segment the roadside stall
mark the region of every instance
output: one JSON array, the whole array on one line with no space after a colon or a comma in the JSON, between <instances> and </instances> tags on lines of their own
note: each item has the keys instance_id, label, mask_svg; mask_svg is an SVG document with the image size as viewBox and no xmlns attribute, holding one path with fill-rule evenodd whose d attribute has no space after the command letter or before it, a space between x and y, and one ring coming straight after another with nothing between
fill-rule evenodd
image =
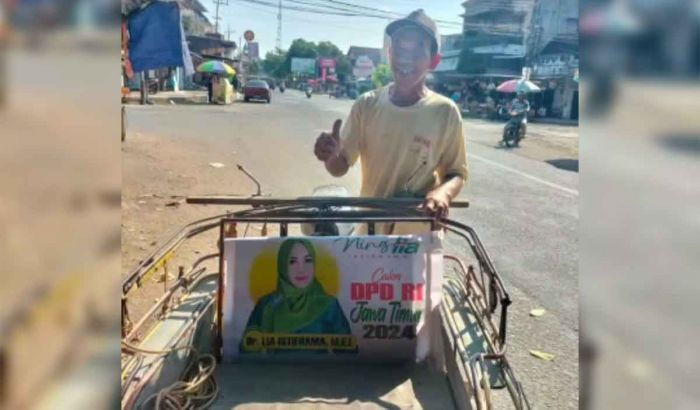
<instances>
[{"instance_id":1,"label":"roadside stall","mask_svg":"<svg viewBox=\"0 0 700 410\"><path fill-rule=\"evenodd\" d=\"M237 95L229 79L233 77L236 73L236 70L230 66L218 60L210 60L200 64L197 68L197 72L209 74L210 78L212 90L211 102L221 104L231 104L237 99Z\"/></svg>"}]
</instances>

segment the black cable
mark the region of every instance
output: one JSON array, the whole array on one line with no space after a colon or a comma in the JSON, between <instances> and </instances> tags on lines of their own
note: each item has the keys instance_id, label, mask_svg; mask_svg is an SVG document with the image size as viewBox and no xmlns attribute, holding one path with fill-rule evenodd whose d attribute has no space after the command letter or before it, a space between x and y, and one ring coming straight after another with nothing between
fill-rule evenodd
<instances>
[{"instance_id":1,"label":"black cable","mask_svg":"<svg viewBox=\"0 0 700 410\"><path fill-rule=\"evenodd\" d=\"M355 14L359 14L358 11L347 7L342 7L330 5L327 5L315 2L311 2L302 0L284 0L287 2L297 3L306 5L310 5L314 6L321 7L333 10L338 10ZM393 17L386 16L388 19ZM385 16L377 16L384 18Z\"/></svg>"},{"instance_id":2,"label":"black cable","mask_svg":"<svg viewBox=\"0 0 700 410\"><path fill-rule=\"evenodd\" d=\"M333 12L329 11L323 11L323 10L306 7L294 6L284 6L283 4L282 9L286 10L297 11L301 11L319 14L330 15L348 16L349 17L361 16L361 15L354 13ZM243 2L265 6L270 7L276 9L278 8L278 4L273 3L261 0L234 0L236 1Z\"/></svg>"},{"instance_id":3,"label":"black cable","mask_svg":"<svg viewBox=\"0 0 700 410\"><path fill-rule=\"evenodd\" d=\"M405 14L374 8L366 6L363 6L355 4L337 0L320 0L322 1L330 3L343 5L354 8L359 9L377 12L381 12L389 15L393 15L396 19L397 18L405 17ZM437 23L457 25L462 25L458 22L454 22L443 20L437 20L436 18L435 22Z\"/></svg>"},{"instance_id":4,"label":"black cable","mask_svg":"<svg viewBox=\"0 0 700 410\"><path fill-rule=\"evenodd\" d=\"M355 5L349 3L327 0L325 1L348 6L342 7L338 6L326 5L318 3L301 0L286 0L289 2L306 5L304 6L298 6L282 5L282 9L286 10L307 12L325 15L334 15L350 17L360 17L377 18L386 20L390 20L401 17L404 15L384 10ZM280 6L279 5L268 1L260 0L237 0L235 1L243 2L265 6L276 9ZM461 25L461 23L436 20L436 22L442 25ZM353 10L348 7L352 7L358 10ZM361 9L369 10L363 12ZM376 13L385 13L383 15Z\"/></svg>"}]
</instances>

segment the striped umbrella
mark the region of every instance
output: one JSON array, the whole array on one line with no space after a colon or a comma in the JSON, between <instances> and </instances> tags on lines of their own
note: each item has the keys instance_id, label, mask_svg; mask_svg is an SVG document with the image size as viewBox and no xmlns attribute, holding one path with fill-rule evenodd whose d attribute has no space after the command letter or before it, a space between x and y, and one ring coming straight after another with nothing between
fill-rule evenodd
<instances>
[{"instance_id":1,"label":"striped umbrella","mask_svg":"<svg viewBox=\"0 0 700 410\"><path fill-rule=\"evenodd\" d=\"M215 74L225 74L229 76L235 75L236 72L234 68L220 61L216 60L210 60L201 64L197 67L197 71L199 72Z\"/></svg>"},{"instance_id":2,"label":"striped umbrella","mask_svg":"<svg viewBox=\"0 0 700 410\"><path fill-rule=\"evenodd\" d=\"M541 91L539 87L535 84L530 81L522 79L512 79L514 80L509 80L502 83L496 88L497 91L506 93L521 92L528 93L533 92L537 92Z\"/></svg>"}]
</instances>

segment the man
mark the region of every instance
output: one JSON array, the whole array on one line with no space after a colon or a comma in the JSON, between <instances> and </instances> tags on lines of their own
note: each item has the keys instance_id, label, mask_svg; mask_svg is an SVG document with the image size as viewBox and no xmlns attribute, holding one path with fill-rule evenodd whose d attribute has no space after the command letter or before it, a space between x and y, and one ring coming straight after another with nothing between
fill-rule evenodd
<instances>
[{"instance_id":1,"label":"man","mask_svg":"<svg viewBox=\"0 0 700 410\"><path fill-rule=\"evenodd\" d=\"M516 132L520 132L524 139L526 131L527 115L530 109L529 101L525 97L525 92L519 90L515 99L511 103L511 123L517 127ZM501 142L505 143L505 140Z\"/></svg>"},{"instance_id":2,"label":"man","mask_svg":"<svg viewBox=\"0 0 700 410\"><path fill-rule=\"evenodd\" d=\"M207 89L208 93L208 103L211 104L213 103L213 75L209 74L208 74L206 78Z\"/></svg>"},{"instance_id":3,"label":"man","mask_svg":"<svg viewBox=\"0 0 700 410\"><path fill-rule=\"evenodd\" d=\"M426 75L439 64L439 38L435 23L420 9L405 18L390 23L385 30L391 41L389 56L394 82L385 87L365 93L354 103L349 117L341 131L341 120L336 120L331 133L322 133L317 139L314 150L316 156L333 176L339 177L346 174L349 168L361 158L362 172L361 196L382 198L395 197L419 197L424 199L423 206L427 213L436 217L446 216L451 202L459 193L467 177L465 141L460 110L453 101L426 88Z\"/></svg>"}]
</instances>

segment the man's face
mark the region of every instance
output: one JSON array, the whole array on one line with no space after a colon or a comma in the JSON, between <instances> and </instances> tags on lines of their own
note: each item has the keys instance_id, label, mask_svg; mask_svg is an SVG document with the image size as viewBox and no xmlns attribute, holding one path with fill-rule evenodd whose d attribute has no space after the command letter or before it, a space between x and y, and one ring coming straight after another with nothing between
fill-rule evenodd
<instances>
[{"instance_id":1,"label":"man's face","mask_svg":"<svg viewBox=\"0 0 700 410\"><path fill-rule=\"evenodd\" d=\"M392 37L390 53L390 62L395 84L398 88L407 89L413 88L423 81L428 72L431 67L431 60L432 60L430 40L427 35L418 29L410 27L397 30Z\"/></svg>"}]
</instances>

